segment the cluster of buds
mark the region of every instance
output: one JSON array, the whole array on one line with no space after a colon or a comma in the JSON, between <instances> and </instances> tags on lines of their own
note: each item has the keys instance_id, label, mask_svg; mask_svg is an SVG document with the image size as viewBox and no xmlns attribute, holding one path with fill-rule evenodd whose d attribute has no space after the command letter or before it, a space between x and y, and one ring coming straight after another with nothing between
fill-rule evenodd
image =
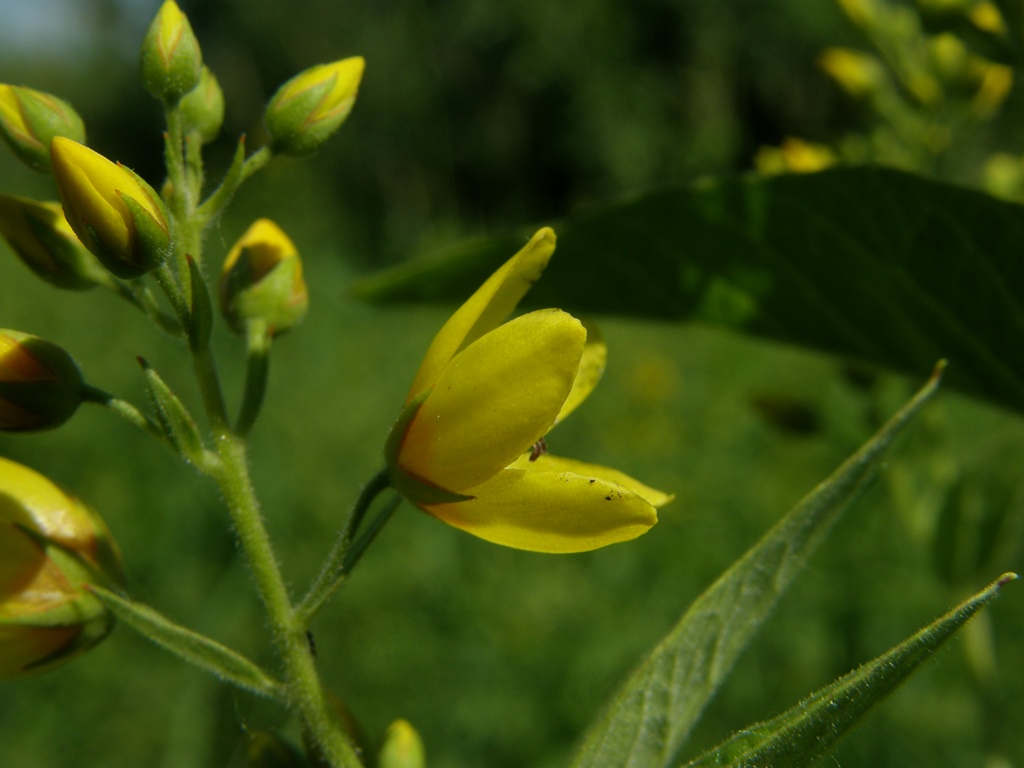
<instances>
[{"instance_id":1,"label":"cluster of buds","mask_svg":"<svg viewBox=\"0 0 1024 768\"><path fill-rule=\"evenodd\" d=\"M60 664L94 646L110 631L113 619L100 601L88 591L88 585L113 586L122 582L120 555L104 523L93 511L33 470L0 457L0 637L0 679L42 671Z\"/></svg>"}]
</instances>

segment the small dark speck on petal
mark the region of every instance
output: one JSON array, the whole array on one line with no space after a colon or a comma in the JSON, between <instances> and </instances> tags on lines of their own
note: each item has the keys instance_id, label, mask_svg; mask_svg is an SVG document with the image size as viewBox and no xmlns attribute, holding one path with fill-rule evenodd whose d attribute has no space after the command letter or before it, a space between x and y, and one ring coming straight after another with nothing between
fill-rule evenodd
<instances>
[{"instance_id":1,"label":"small dark speck on petal","mask_svg":"<svg viewBox=\"0 0 1024 768\"><path fill-rule=\"evenodd\" d=\"M611 501L612 499L613 498L609 495L610 496L605 496L605 498L607 501Z\"/></svg>"}]
</instances>

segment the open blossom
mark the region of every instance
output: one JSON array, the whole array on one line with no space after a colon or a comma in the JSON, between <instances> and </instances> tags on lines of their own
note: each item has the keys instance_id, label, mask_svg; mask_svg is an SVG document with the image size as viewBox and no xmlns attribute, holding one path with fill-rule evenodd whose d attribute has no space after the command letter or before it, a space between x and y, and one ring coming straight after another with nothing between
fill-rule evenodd
<instances>
[{"instance_id":1,"label":"open blossom","mask_svg":"<svg viewBox=\"0 0 1024 768\"><path fill-rule=\"evenodd\" d=\"M617 470L546 454L544 435L580 404L595 386L604 367L605 347L599 339L590 338L582 322L557 308L537 311L503 322L543 271L555 248L555 233L546 227L492 276L447 322L432 342L416 376L403 411L388 440L387 457L392 484L415 505L447 523L492 542L526 550L561 553L585 551L638 537L658 522L656 510L673 497L648 487Z\"/></svg>"}]
</instances>

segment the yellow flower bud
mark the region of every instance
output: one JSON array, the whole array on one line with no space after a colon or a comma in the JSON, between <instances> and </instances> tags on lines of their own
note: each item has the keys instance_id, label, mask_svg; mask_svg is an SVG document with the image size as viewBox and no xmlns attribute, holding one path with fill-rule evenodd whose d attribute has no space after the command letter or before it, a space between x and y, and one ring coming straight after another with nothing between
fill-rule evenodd
<instances>
[{"instance_id":1,"label":"yellow flower bud","mask_svg":"<svg viewBox=\"0 0 1024 768\"><path fill-rule=\"evenodd\" d=\"M174 0L165 0L149 28L141 48L141 65L143 81L148 91L156 97L173 104L199 84L202 67L202 61L199 46L188 20Z\"/></svg>"},{"instance_id":2,"label":"yellow flower bud","mask_svg":"<svg viewBox=\"0 0 1024 768\"><path fill-rule=\"evenodd\" d=\"M426 763L424 746L422 740L417 732L410 723L402 718L393 722L388 728L378 761L379 768L425 768Z\"/></svg>"},{"instance_id":3,"label":"yellow flower bud","mask_svg":"<svg viewBox=\"0 0 1024 768\"><path fill-rule=\"evenodd\" d=\"M85 140L84 125L80 117L67 102L55 96L24 87L0 84L0 134L19 158L35 170L49 173L51 164L49 149L53 137L62 136L81 142Z\"/></svg>"},{"instance_id":4,"label":"yellow flower bud","mask_svg":"<svg viewBox=\"0 0 1024 768\"><path fill-rule=\"evenodd\" d=\"M1012 87L1014 75L1011 67L978 58L972 60L970 68L970 75L978 81L978 89L971 101L971 110L974 115L982 119L989 117L1002 105Z\"/></svg>"},{"instance_id":5,"label":"yellow flower bud","mask_svg":"<svg viewBox=\"0 0 1024 768\"><path fill-rule=\"evenodd\" d=\"M819 65L841 88L854 98L862 98L875 93L884 77L883 69L879 61L872 55L849 49L837 48L828 48L820 56Z\"/></svg>"},{"instance_id":6,"label":"yellow flower bud","mask_svg":"<svg viewBox=\"0 0 1024 768\"><path fill-rule=\"evenodd\" d=\"M985 1L977 4L972 7L969 13L969 19L977 28L995 35L1005 35L1007 32L1007 28L1001 12L994 3Z\"/></svg>"},{"instance_id":7,"label":"yellow flower bud","mask_svg":"<svg viewBox=\"0 0 1024 768\"><path fill-rule=\"evenodd\" d=\"M219 284L219 297L222 314L233 331L244 334L247 321L260 320L265 321L271 334L280 333L297 324L304 316L308 307L308 292L303 278L301 261L295 245L275 223L267 219L260 219L253 223L231 249L224 263Z\"/></svg>"},{"instance_id":8,"label":"yellow flower bud","mask_svg":"<svg viewBox=\"0 0 1024 768\"><path fill-rule=\"evenodd\" d=\"M223 122L224 112L224 102L223 93L216 78L208 68L203 67L200 81L197 87L183 97L179 104L186 132L191 133L198 133L201 142L205 144L214 140L219 132Z\"/></svg>"},{"instance_id":9,"label":"yellow flower bud","mask_svg":"<svg viewBox=\"0 0 1024 768\"><path fill-rule=\"evenodd\" d=\"M786 173L813 173L835 165L836 158L831 149L824 145L811 143L795 137L786 137L779 147L761 147L755 158L755 164L759 171L767 175Z\"/></svg>"},{"instance_id":10,"label":"yellow flower bud","mask_svg":"<svg viewBox=\"0 0 1024 768\"><path fill-rule=\"evenodd\" d=\"M80 371L72 359L61 347L28 334L0 328L0 431L15 432L39 431L58 427L71 417L83 400L83 382Z\"/></svg>"},{"instance_id":11,"label":"yellow flower bud","mask_svg":"<svg viewBox=\"0 0 1024 768\"><path fill-rule=\"evenodd\" d=\"M84 248L68 224L59 203L34 201L0 194L0 233L18 257L39 277L57 287L71 289L85 289L93 287L102 279L101 268L94 256Z\"/></svg>"},{"instance_id":12,"label":"yellow flower bud","mask_svg":"<svg viewBox=\"0 0 1024 768\"><path fill-rule=\"evenodd\" d=\"M353 107L366 63L362 57L352 57L329 64L316 66L304 71L282 85L268 103L265 119L272 149L283 154L300 155L314 151L344 122Z\"/></svg>"},{"instance_id":13,"label":"yellow flower bud","mask_svg":"<svg viewBox=\"0 0 1024 768\"><path fill-rule=\"evenodd\" d=\"M105 636L112 625L112 618L102 604L82 586L95 583L107 586L122 581L119 553L105 525L94 512L39 474L15 462L0 458L0 493L6 502L0 506L0 678L9 678L40 671L59 665L93 646Z\"/></svg>"},{"instance_id":14,"label":"yellow flower bud","mask_svg":"<svg viewBox=\"0 0 1024 768\"><path fill-rule=\"evenodd\" d=\"M67 220L77 237L103 264L108 270L119 277L130 278L144 274L166 258L170 245L169 216L157 193L142 179L120 164L116 164L81 144L64 138L55 138L51 146L53 170Z\"/></svg>"}]
</instances>

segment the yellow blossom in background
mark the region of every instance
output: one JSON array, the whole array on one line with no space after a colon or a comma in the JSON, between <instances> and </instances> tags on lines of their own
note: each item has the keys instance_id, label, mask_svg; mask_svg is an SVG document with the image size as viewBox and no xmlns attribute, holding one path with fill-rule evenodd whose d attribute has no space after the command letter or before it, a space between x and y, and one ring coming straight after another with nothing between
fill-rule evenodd
<instances>
[{"instance_id":1,"label":"yellow blossom in background","mask_svg":"<svg viewBox=\"0 0 1024 768\"><path fill-rule=\"evenodd\" d=\"M761 173L768 174L795 173L811 173L820 171L835 164L837 159L831 149L823 145L811 143L795 137L787 137L779 147L761 147L755 157L755 166Z\"/></svg>"},{"instance_id":2,"label":"yellow blossom in background","mask_svg":"<svg viewBox=\"0 0 1024 768\"><path fill-rule=\"evenodd\" d=\"M984 118L990 116L1003 104L1013 85L1013 71L1011 67L986 61L980 61L974 67L974 74L980 81L978 89L971 101L971 110L977 117Z\"/></svg>"},{"instance_id":3,"label":"yellow blossom in background","mask_svg":"<svg viewBox=\"0 0 1024 768\"><path fill-rule=\"evenodd\" d=\"M607 353L600 339L590 338L581 321L558 309L539 310L503 323L545 267L555 248L555 233L546 227L492 276L447 322L432 342L411 387L404 410L389 437L386 454L393 485L415 505L447 523L492 542L527 550L558 553L586 551L637 537L657 523L656 509L672 499L616 470L548 455L542 442L546 433L580 404L598 382Z\"/></svg>"},{"instance_id":4,"label":"yellow blossom in background","mask_svg":"<svg viewBox=\"0 0 1024 768\"><path fill-rule=\"evenodd\" d=\"M885 75L879 60L873 55L846 48L827 48L820 56L818 62L820 67L845 91L854 98L862 98L875 93Z\"/></svg>"},{"instance_id":5,"label":"yellow blossom in background","mask_svg":"<svg viewBox=\"0 0 1024 768\"><path fill-rule=\"evenodd\" d=\"M985 1L974 5L969 12L968 17L975 26L983 31L998 35L1005 35L1008 31L1002 15L995 3Z\"/></svg>"}]
</instances>

